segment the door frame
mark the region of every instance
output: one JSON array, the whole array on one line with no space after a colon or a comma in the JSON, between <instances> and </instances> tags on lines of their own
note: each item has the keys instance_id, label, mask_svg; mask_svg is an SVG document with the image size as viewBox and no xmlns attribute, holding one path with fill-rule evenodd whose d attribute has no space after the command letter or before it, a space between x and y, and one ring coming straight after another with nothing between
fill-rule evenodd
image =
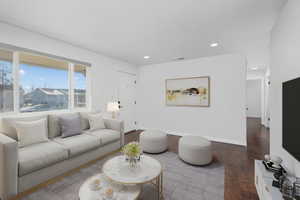
<instances>
[{"instance_id":1,"label":"door frame","mask_svg":"<svg viewBox=\"0 0 300 200\"><path fill-rule=\"evenodd\" d=\"M136 95L137 87L136 89L137 81L137 74L135 73L125 71L121 70L117 70L118 76L118 81L119 79L118 83L117 96L117 101L121 100L120 99L120 80L122 79L120 79L122 75L127 75L132 76L135 80L134 96L134 100L133 101L137 102L136 99ZM134 113L132 117L133 121L135 122L133 127L134 129L126 131L127 132L128 132L132 131L137 130L137 126L136 109L136 102L133 107L133 113ZM120 113L121 115L121 111L120 109Z\"/></svg>"},{"instance_id":2,"label":"door frame","mask_svg":"<svg viewBox=\"0 0 300 200\"><path fill-rule=\"evenodd\" d=\"M261 118L261 124L267 127L269 126L269 117L268 113L269 109L269 87L270 89L269 81L269 77L267 76L262 76L264 77L247 78L246 83L247 85L247 81L253 81L258 80L256 81L261 81L261 90L260 88L261 96ZM246 106L247 104L247 96L246 98ZM246 88L247 90L247 87Z\"/></svg>"}]
</instances>

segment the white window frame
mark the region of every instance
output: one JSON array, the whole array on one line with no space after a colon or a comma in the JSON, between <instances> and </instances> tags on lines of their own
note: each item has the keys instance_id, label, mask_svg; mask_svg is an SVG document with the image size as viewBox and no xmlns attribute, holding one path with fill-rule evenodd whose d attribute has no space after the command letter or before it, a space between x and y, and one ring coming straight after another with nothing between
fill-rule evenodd
<instances>
[{"instance_id":1,"label":"white window frame","mask_svg":"<svg viewBox=\"0 0 300 200\"><path fill-rule=\"evenodd\" d=\"M86 108L89 110L93 109L92 108L92 78L91 67L86 67Z\"/></svg>"},{"instance_id":2,"label":"white window frame","mask_svg":"<svg viewBox=\"0 0 300 200\"><path fill-rule=\"evenodd\" d=\"M74 92L75 88L74 69L74 65L76 64L71 62L63 60L68 63L68 84L69 90L68 105L68 109L60 110L39 111L30 113L21 113L20 110L20 100L19 102L20 94L20 76L21 76L19 71L20 69L19 51L12 51L8 49L2 49L13 53L12 66L13 90L13 111L11 112L4 112L0 113L0 116L11 114L24 114L49 113L57 112L76 111L87 111L91 110L91 75L90 70L91 72L91 66L87 66L83 65L86 67L86 89L85 87L86 93L86 106L84 107L78 108L74 107ZM56 58L49 57L49 58L54 59ZM33 55L35 55L31 53L27 53ZM26 53L28 52L23 52Z\"/></svg>"},{"instance_id":3,"label":"white window frame","mask_svg":"<svg viewBox=\"0 0 300 200\"><path fill-rule=\"evenodd\" d=\"M84 107L75 107L75 95L76 81L74 78L74 68L75 64L73 63L72 62L70 66L69 64L70 70L70 81L69 83L73 93L72 94L72 100L70 105L72 105L72 109L76 111L80 111L91 110L91 104L92 106L91 100L92 102L91 93L92 95L91 90L91 67L87 67L86 65L86 88L85 101L86 106Z\"/></svg>"},{"instance_id":4,"label":"white window frame","mask_svg":"<svg viewBox=\"0 0 300 200\"><path fill-rule=\"evenodd\" d=\"M74 79L74 65L73 63L69 63L68 68L68 75L69 89L68 106L69 110L71 110L75 109L74 106L74 88L75 84Z\"/></svg>"},{"instance_id":5,"label":"white window frame","mask_svg":"<svg viewBox=\"0 0 300 200\"><path fill-rule=\"evenodd\" d=\"M20 78L19 67L19 52L13 52L12 68L13 86L13 102L14 100L13 107L13 111L14 113L19 112L20 108L19 101L20 94L19 85Z\"/></svg>"}]
</instances>

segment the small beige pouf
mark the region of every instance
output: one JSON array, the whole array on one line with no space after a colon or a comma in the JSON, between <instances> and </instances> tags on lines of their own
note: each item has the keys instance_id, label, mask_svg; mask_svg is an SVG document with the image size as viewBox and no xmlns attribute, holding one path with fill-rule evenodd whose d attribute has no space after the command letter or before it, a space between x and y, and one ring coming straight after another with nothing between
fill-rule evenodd
<instances>
[{"instance_id":1,"label":"small beige pouf","mask_svg":"<svg viewBox=\"0 0 300 200\"><path fill-rule=\"evenodd\" d=\"M211 142L208 140L199 136L183 136L179 141L179 146L178 153L180 158L184 161L191 164L196 165L206 165L212 162L212 155Z\"/></svg>"},{"instance_id":2,"label":"small beige pouf","mask_svg":"<svg viewBox=\"0 0 300 200\"><path fill-rule=\"evenodd\" d=\"M167 134L164 132L157 130L145 130L147 131L143 131L140 135L140 144L144 152L153 153L160 153L165 151L168 149L168 145Z\"/></svg>"}]
</instances>

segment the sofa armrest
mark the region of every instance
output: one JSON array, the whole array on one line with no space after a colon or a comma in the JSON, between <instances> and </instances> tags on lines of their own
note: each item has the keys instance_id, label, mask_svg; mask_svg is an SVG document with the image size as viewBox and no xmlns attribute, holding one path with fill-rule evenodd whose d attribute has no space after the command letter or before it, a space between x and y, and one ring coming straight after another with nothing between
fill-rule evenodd
<instances>
[{"instance_id":1,"label":"sofa armrest","mask_svg":"<svg viewBox=\"0 0 300 200\"><path fill-rule=\"evenodd\" d=\"M1 133L0 134L0 198L4 199L5 200L14 196L18 193L18 145L17 141Z\"/></svg>"},{"instance_id":2,"label":"sofa armrest","mask_svg":"<svg viewBox=\"0 0 300 200\"><path fill-rule=\"evenodd\" d=\"M121 146L125 145L124 144L124 121L112 119L109 119L105 118L104 121L106 128L118 131L120 132L120 136Z\"/></svg>"}]
</instances>

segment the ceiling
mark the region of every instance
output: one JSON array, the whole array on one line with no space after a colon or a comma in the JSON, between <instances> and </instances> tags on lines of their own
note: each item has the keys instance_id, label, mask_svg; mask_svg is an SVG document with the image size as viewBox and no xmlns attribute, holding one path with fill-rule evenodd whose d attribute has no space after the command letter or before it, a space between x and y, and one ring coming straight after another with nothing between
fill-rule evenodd
<instances>
[{"instance_id":1,"label":"ceiling","mask_svg":"<svg viewBox=\"0 0 300 200\"><path fill-rule=\"evenodd\" d=\"M270 31L285 0L150 0L89 0L23 0L0 0L0 21L15 25L59 39L75 45L138 65L168 62L182 56L187 59L210 56L241 51L247 53L249 47L252 54L262 45L266 48ZM208 45L213 42L218 42L220 46L212 48ZM252 45L252 41L263 41L258 44ZM142 57L147 55L151 58L146 60Z\"/></svg>"}]
</instances>

